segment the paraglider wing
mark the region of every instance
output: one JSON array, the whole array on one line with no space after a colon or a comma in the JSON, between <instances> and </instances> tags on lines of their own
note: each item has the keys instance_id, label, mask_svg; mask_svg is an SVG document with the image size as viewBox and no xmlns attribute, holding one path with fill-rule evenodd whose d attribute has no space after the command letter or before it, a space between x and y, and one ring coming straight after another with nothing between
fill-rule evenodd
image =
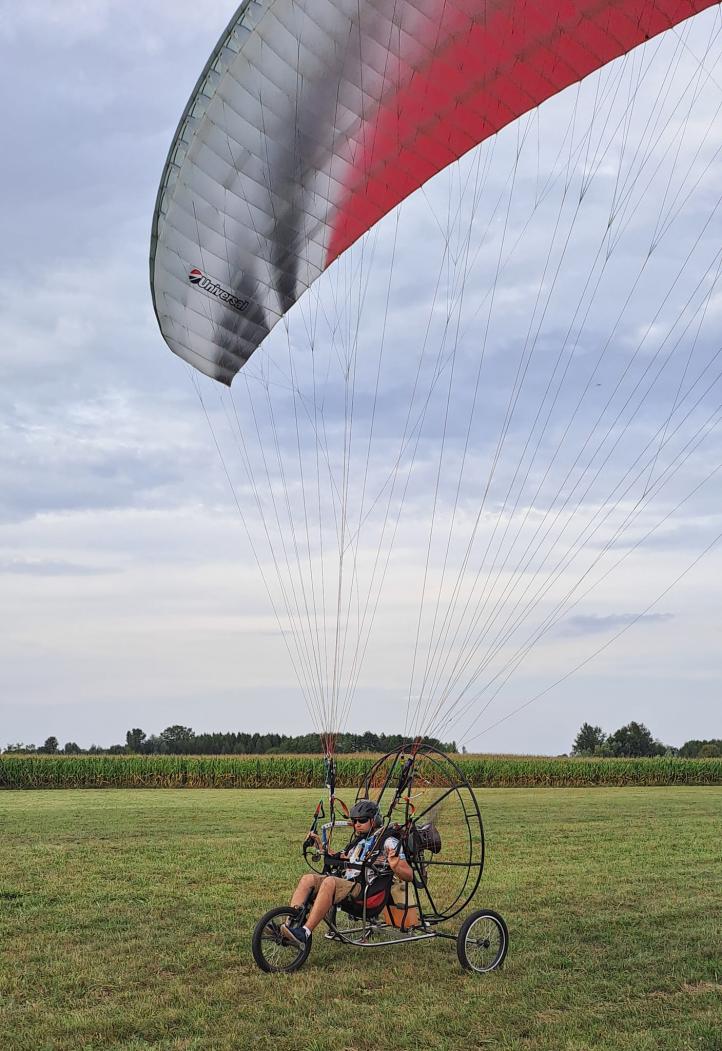
<instances>
[{"instance_id":1,"label":"paraglider wing","mask_svg":"<svg viewBox=\"0 0 722 1051\"><path fill-rule=\"evenodd\" d=\"M714 4L716 0L370 0L244 0L216 47L184 113L165 165L153 222L150 265L153 300L162 334L173 351L202 372L228 385L275 324L330 263L393 207L443 168L538 104L640 44Z\"/></svg>"}]
</instances>

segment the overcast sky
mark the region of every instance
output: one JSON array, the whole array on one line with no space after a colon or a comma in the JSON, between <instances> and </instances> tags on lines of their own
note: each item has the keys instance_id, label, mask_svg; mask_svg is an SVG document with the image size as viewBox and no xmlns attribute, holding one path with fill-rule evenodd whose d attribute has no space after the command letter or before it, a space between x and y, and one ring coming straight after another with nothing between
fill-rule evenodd
<instances>
[{"instance_id":1,"label":"overcast sky","mask_svg":"<svg viewBox=\"0 0 722 1051\"><path fill-rule=\"evenodd\" d=\"M347 726L400 732L427 665L436 666L431 631L440 627L470 539L473 545L454 606L460 619L466 597L490 589L489 630L466 670L481 666L451 718L431 722L473 750L564 753L584 720L610 731L633 718L668 744L721 735L722 553L713 542L722 529L719 410L722 141L719 15L717 8L637 58L553 102L404 205L353 256L369 280L359 328L359 369L348 521L366 518L353 569L352 605L373 577L378 542L389 564ZM148 289L149 233L159 178L177 122L204 62L235 7L233 2L101 0L0 0L1 73L6 103L0 202L3 251L0 290L0 744L58 739L111 744L136 725L153 734L176 722L201 730L307 731L311 726L288 649L288 625L273 610L214 443L219 438L252 539L264 534L228 423L236 410L252 445L248 393L259 407L261 436L270 434L259 376L271 379L286 490L295 515L303 505L298 469L312 474L316 445L310 440L299 458L293 404L286 389L289 346L298 364L299 405L320 399L309 383L308 325L328 315L345 279L340 270L263 346L229 397L201 382L212 434L186 367L170 353L158 332ZM329 366L322 392L331 470L342 470L333 440L343 437L343 384ZM521 592L521 580L544 592L514 636L506 637L503 620ZM521 558L552 508L556 531L531 565ZM317 352L338 365L339 346L319 322ZM555 557L579 534L579 554L551 581ZM334 485L322 498L323 530L333 537ZM518 666L515 656L551 614L552 624ZM451 610L447 671L461 651ZM403 428L410 402L419 427L404 446ZM484 496L500 433L513 403L497 466ZM499 630L502 647L487 666L484 647ZM398 525L392 550L383 527L386 508ZM429 347L414 394L415 370L425 339ZM399 462L398 487L389 492L390 465ZM373 400L382 336L381 394ZM260 557L278 599L268 552ZM554 618L555 602L579 588Z\"/></svg>"}]
</instances>

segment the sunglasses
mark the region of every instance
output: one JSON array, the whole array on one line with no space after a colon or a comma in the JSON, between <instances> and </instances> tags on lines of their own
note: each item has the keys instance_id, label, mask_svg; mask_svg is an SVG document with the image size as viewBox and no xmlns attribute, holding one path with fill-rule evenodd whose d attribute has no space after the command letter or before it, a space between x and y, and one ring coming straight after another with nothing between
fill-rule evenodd
<instances>
[{"instance_id":1,"label":"sunglasses","mask_svg":"<svg viewBox=\"0 0 722 1051\"><path fill-rule=\"evenodd\" d=\"M372 819L368 818L364 819L365 818L352 818L350 819L353 824L362 823L366 823L370 821Z\"/></svg>"}]
</instances>

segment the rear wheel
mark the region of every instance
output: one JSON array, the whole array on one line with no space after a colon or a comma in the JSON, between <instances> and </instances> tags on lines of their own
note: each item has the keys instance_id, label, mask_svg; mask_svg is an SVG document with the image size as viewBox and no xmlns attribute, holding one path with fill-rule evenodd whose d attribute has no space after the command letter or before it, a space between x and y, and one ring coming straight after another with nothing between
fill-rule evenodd
<instances>
[{"instance_id":1,"label":"rear wheel","mask_svg":"<svg viewBox=\"0 0 722 1051\"><path fill-rule=\"evenodd\" d=\"M282 925L295 926L298 922L298 910L285 905L271 910L260 919L255 927L252 939L252 953L255 961L259 968L268 973L294 971L301 967L310 953L312 938L308 937L305 946L300 946L289 940L284 939L281 930Z\"/></svg>"},{"instance_id":2,"label":"rear wheel","mask_svg":"<svg viewBox=\"0 0 722 1051\"><path fill-rule=\"evenodd\" d=\"M459 932L457 939L457 953L460 963L467 969L480 973L491 971L501 966L507 953L509 941L508 927L500 915L490 910L478 910L467 917Z\"/></svg>"}]
</instances>

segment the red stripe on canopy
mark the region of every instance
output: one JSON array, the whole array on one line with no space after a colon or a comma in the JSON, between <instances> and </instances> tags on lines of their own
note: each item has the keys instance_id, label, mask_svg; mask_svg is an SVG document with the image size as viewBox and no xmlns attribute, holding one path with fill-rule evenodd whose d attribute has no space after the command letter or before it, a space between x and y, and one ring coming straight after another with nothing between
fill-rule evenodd
<instances>
[{"instance_id":1,"label":"red stripe on canopy","mask_svg":"<svg viewBox=\"0 0 722 1051\"><path fill-rule=\"evenodd\" d=\"M349 143L344 159L348 164L343 192L334 216L326 266L403 199L454 160L548 98L644 42L719 2L715 0L470 0L436 0L436 14L427 0L424 18L419 21L415 64L399 61L395 73L397 83Z\"/></svg>"}]
</instances>

